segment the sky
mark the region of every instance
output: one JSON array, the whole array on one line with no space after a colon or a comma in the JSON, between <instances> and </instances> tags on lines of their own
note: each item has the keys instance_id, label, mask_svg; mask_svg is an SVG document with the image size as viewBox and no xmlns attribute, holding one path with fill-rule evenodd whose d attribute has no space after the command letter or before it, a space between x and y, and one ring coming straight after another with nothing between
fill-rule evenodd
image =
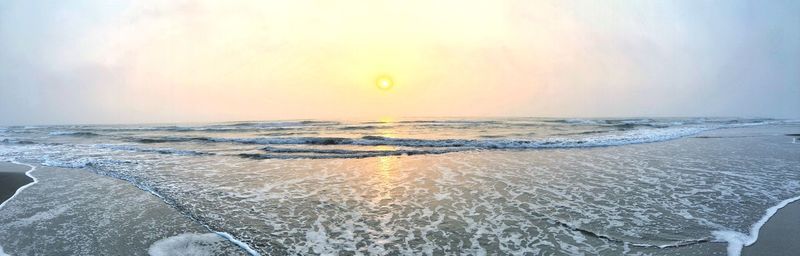
<instances>
[{"instance_id":1,"label":"sky","mask_svg":"<svg viewBox=\"0 0 800 256\"><path fill-rule=\"evenodd\" d=\"M696 1L516 1L476 0L406 1L308 0L286 1L167 1L145 0L49 1L7 0L0 2L0 125L208 122L246 120L335 119L398 117L503 117L507 116L570 117L718 116L800 118L800 14L800 1ZM378 77L390 77L395 86L385 91L375 86Z\"/></svg>"}]
</instances>

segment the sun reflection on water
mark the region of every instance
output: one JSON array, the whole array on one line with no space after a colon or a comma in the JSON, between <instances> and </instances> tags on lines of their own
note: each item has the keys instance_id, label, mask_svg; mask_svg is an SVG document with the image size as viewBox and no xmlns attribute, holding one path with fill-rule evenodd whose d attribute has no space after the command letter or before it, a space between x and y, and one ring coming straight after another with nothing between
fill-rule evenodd
<instances>
[{"instance_id":1,"label":"sun reflection on water","mask_svg":"<svg viewBox=\"0 0 800 256\"><path fill-rule=\"evenodd\" d=\"M378 157L377 159L375 171L375 188L377 191L376 197L374 202L380 204L386 200L392 199L392 195L391 191L393 188L396 177L396 171L398 168L398 158L394 156L384 156L382 157Z\"/></svg>"}]
</instances>

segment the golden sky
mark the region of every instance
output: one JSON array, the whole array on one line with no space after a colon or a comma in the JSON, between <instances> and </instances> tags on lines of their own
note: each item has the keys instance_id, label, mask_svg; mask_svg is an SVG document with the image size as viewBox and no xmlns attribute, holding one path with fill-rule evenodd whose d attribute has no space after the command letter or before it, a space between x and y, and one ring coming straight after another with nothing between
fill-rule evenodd
<instances>
[{"instance_id":1,"label":"golden sky","mask_svg":"<svg viewBox=\"0 0 800 256\"><path fill-rule=\"evenodd\" d=\"M746 1L703 2L697 1L391 1L67 1L47 4L13 0L0 4L0 43L2 94L9 100L0 104L0 123L113 123L211 121L310 118L332 119L401 116L643 116L754 115L784 117L798 116L800 41L798 3L774 1L757 4ZM395 85L387 91L376 87L378 77L391 77Z\"/></svg>"}]
</instances>

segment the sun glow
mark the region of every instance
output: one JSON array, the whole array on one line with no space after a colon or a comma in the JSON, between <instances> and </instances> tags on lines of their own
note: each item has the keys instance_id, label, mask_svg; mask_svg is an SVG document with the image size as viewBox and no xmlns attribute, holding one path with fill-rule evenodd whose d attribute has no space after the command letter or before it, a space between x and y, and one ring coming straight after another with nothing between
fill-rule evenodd
<instances>
[{"instance_id":1,"label":"sun glow","mask_svg":"<svg viewBox=\"0 0 800 256\"><path fill-rule=\"evenodd\" d=\"M379 89L383 90L387 90L391 89L394 85L394 83L392 79L390 77L386 76L380 76L376 81L376 85Z\"/></svg>"}]
</instances>

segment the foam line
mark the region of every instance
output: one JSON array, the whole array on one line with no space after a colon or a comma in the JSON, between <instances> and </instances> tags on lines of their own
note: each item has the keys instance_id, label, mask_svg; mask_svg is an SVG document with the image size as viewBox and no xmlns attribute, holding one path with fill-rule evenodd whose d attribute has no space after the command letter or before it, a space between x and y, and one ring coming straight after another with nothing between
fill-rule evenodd
<instances>
[{"instance_id":1,"label":"foam line","mask_svg":"<svg viewBox=\"0 0 800 256\"><path fill-rule=\"evenodd\" d=\"M758 221L751 226L750 233L749 235L740 232L732 231L714 231L713 234L719 241L727 241L728 243L727 251L729 256L739 256L743 247L752 245L757 241L760 229L770 218L776 214L778 210L793 202L800 200L800 196L790 198L782 201L776 205L767 209L765 215Z\"/></svg>"},{"instance_id":2,"label":"foam line","mask_svg":"<svg viewBox=\"0 0 800 256\"><path fill-rule=\"evenodd\" d=\"M247 244L237 239L232 235L226 232L217 231L213 229L208 225L190 214L186 214L187 217L201 225L210 231L228 240L247 252L250 256L262 256L254 250ZM145 191L159 198L168 205L174 206L174 203L171 203L170 200L159 193L153 190L148 187L142 186L135 182L131 180L118 177L117 178L124 180Z\"/></svg>"},{"instance_id":3,"label":"foam line","mask_svg":"<svg viewBox=\"0 0 800 256\"><path fill-rule=\"evenodd\" d=\"M5 206L7 202L11 201L14 198L22 191L28 187L29 187L37 183L38 183L38 179L31 174L33 171L37 169L36 166L24 163L21 163L16 161L12 161L10 162L16 164L20 165L24 165L30 167L31 169L24 173L34 181L18 188L14 194L4 202L0 203L0 209L1 209Z\"/></svg>"},{"instance_id":4,"label":"foam line","mask_svg":"<svg viewBox=\"0 0 800 256\"><path fill-rule=\"evenodd\" d=\"M247 244L237 239L232 235L226 232L217 231L213 229L208 225L190 214L186 214L187 217L201 225L210 231L228 240L247 252L250 256L262 256L254 250ZM173 206L176 205L167 198L156 191L146 186L141 185L135 181L131 179L119 176L105 174L105 176L115 178L126 181L140 189L149 193L157 197L168 205Z\"/></svg>"},{"instance_id":5,"label":"foam line","mask_svg":"<svg viewBox=\"0 0 800 256\"><path fill-rule=\"evenodd\" d=\"M201 225L211 232L215 233L233 243L241 248L246 251L249 255L254 256L260 256L260 254L254 250L247 244L237 239L229 233L224 232L220 232L213 229L205 223L199 220L191 214L186 214L187 217ZM114 175L110 173L98 173L98 175L102 175L113 178L125 181L146 192L157 197L168 205L173 206L176 205L169 199L163 195L147 186L145 186L135 180L128 177L118 175ZM82 168L85 166L79 166L77 167L73 166L71 167L63 167L66 168ZM33 169L27 172L32 172L35 166L24 164L23 165L31 166ZM34 177L34 182L26 186L36 183L36 179Z\"/></svg>"},{"instance_id":6,"label":"foam line","mask_svg":"<svg viewBox=\"0 0 800 256\"><path fill-rule=\"evenodd\" d=\"M250 246L243 242L237 239L228 233L224 232L220 232L214 231L216 234L226 239L235 244L249 253L250 255L255 256L259 256L261 255L250 247Z\"/></svg>"}]
</instances>

